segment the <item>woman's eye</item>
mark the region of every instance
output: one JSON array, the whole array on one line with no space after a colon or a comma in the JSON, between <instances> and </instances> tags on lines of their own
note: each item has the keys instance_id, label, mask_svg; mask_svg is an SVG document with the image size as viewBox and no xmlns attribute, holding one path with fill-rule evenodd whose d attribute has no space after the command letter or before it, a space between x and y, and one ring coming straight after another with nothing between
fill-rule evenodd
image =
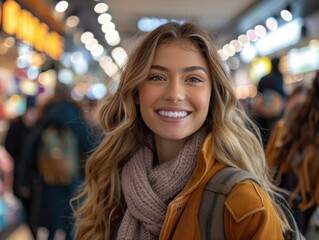
<instances>
[{"instance_id":1,"label":"woman's eye","mask_svg":"<svg viewBox=\"0 0 319 240\"><path fill-rule=\"evenodd\" d=\"M158 75L153 75L155 76L150 76L149 79L155 81L164 81L165 79L163 77Z\"/></svg>"},{"instance_id":2,"label":"woman's eye","mask_svg":"<svg viewBox=\"0 0 319 240\"><path fill-rule=\"evenodd\" d=\"M187 81L193 83L202 82L202 80L196 77L191 77L187 79Z\"/></svg>"}]
</instances>

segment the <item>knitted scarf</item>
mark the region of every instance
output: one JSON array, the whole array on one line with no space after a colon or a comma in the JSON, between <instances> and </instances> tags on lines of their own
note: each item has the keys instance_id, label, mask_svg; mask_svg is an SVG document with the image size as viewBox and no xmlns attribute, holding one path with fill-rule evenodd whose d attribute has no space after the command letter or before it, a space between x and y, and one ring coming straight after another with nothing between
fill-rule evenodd
<instances>
[{"instance_id":1,"label":"knitted scarf","mask_svg":"<svg viewBox=\"0 0 319 240\"><path fill-rule=\"evenodd\" d=\"M139 149L123 168L121 175L122 187L125 200L127 204L127 208L124 214L118 233L117 239L134 239L147 240L158 239L165 216L168 204L184 187L192 175L195 168L200 147L206 136L205 131L199 131L187 140L183 148L175 158L159 165L154 166L154 153L149 147L145 146Z\"/></svg>"}]
</instances>

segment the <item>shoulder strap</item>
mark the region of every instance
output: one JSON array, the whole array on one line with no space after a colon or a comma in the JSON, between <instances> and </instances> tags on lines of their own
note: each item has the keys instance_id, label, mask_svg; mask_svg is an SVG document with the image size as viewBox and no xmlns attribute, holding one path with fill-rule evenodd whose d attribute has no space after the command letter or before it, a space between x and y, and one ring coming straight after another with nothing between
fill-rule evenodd
<instances>
[{"instance_id":1,"label":"shoulder strap","mask_svg":"<svg viewBox=\"0 0 319 240\"><path fill-rule=\"evenodd\" d=\"M212 177L212 178L207 184L203 194L199 211L199 221L201 237L202 240L225 240L224 221L224 204L227 197L235 185L246 180L250 180L259 184L257 179L250 173L241 169L232 167L225 167ZM286 200L282 197L278 196L276 200L281 206L293 230L285 234L285 239L294 240L306 240L299 230L290 208Z\"/></svg>"},{"instance_id":2,"label":"shoulder strap","mask_svg":"<svg viewBox=\"0 0 319 240\"><path fill-rule=\"evenodd\" d=\"M225 200L228 195L236 184L245 180L251 180L257 182L257 179L250 173L241 169L232 167L225 167L212 177L212 179L208 182L206 186L202 197L201 204L199 211L199 222L201 235L201 239L206 240L206 239L213 240L225 240L224 223L224 206Z\"/></svg>"}]
</instances>

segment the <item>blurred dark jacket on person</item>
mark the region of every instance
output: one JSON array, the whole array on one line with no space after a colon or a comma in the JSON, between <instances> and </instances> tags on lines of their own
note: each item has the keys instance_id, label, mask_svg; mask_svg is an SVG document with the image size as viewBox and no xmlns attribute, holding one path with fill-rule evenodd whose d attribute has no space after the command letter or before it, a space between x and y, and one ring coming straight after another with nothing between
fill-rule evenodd
<instances>
[{"instance_id":1,"label":"blurred dark jacket on person","mask_svg":"<svg viewBox=\"0 0 319 240\"><path fill-rule=\"evenodd\" d=\"M26 109L24 114L10 121L8 129L5 137L4 144L5 147L12 157L15 165L14 174L13 191L16 196L20 197L17 188L17 179L19 178L18 171L20 167L20 161L23 145L26 141L27 136L31 131L35 124L37 120L37 114L36 97L28 96L26 99Z\"/></svg>"},{"instance_id":2,"label":"blurred dark jacket on person","mask_svg":"<svg viewBox=\"0 0 319 240\"><path fill-rule=\"evenodd\" d=\"M10 121L8 129L5 137L4 144L5 148L12 157L14 162L13 181L13 187L12 185L14 195L20 199L22 203L24 210L25 218L25 222L30 226L30 199L20 194L19 187L19 182L21 182L20 176L20 170L23 164L21 160L23 146L26 142L27 137L34 127L38 118L37 100L35 96L26 96L26 105L25 112L20 116Z\"/></svg>"},{"instance_id":3,"label":"blurred dark jacket on person","mask_svg":"<svg viewBox=\"0 0 319 240\"><path fill-rule=\"evenodd\" d=\"M72 225L72 211L69 205L69 201L73 196L78 186L84 178L84 166L86 158L94 147L94 137L88 124L85 120L80 106L71 99L68 87L58 83L56 90L55 95L44 104L42 109L38 124L33 131L29 134L25 144L22 158L23 166L20 173L23 187L20 189L22 194L30 195L31 199L32 223L33 231L36 232L39 227L44 227L48 229L50 233L49 239L53 239L54 232L58 229L64 230L69 238ZM53 124L64 125L69 127L76 136L79 152L81 157L78 162L78 166L81 170L79 176L68 185L64 186L60 186L50 185L46 183L39 173L37 166L37 153L39 146L41 134L46 128Z\"/></svg>"}]
</instances>

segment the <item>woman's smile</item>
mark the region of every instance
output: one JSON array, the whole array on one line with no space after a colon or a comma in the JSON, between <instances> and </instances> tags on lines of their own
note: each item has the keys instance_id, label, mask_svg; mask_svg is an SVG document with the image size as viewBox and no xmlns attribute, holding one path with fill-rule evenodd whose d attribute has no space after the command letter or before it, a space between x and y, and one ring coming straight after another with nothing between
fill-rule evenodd
<instances>
[{"instance_id":1,"label":"woman's smile","mask_svg":"<svg viewBox=\"0 0 319 240\"><path fill-rule=\"evenodd\" d=\"M186 118L190 113L191 115L191 111L181 110L176 110L162 109L158 109L154 111L161 117L164 117L166 119L171 119L169 118L176 119L182 119Z\"/></svg>"}]
</instances>

